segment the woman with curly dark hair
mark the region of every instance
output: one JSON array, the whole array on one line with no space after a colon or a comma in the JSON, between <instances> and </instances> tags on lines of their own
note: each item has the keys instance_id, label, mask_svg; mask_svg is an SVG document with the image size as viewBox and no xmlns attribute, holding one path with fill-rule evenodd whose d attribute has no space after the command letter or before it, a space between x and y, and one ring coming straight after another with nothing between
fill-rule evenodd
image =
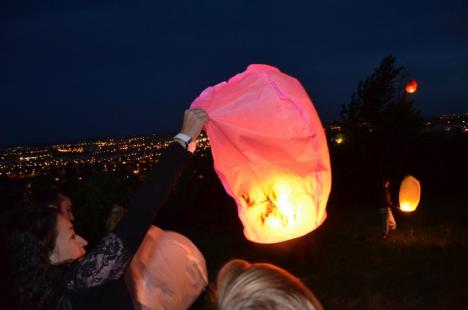
<instances>
[{"instance_id":1,"label":"woman with curly dark hair","mask_svg":"<svg viewBox=\"0 0 468 310\"><path fill-rule=\"evenodd\" d=\"M125 282L123 275L130 261L142 242L155 217L157 211L167 198L172 187L190 155L189 148L198 136L208 117L202 109L186 110L181 131L174 139L174 143L166 149L154 171L146 179L137 192L128 210L112 232L105 236L89 254L85 252L86 241L75 233L71 221L53 209L29 207L15 210L6 215L3 227L0 264L2 267L0 309L126 309L134 309L134 303Z\"/></svg>"},{"instance_id":2,"label":"woman with curly dark hair","mask_svg":"<svg viewBox=\"0 0 468 310\"><path fill-rule=\"evenodd\" d=\"M2 252L5 257L1 264L2 272L2 309L16 308L21 309L48 309L61 308L65 291L63 280L67 271L71 267L73 260L84 255L84 246L88 243L76 234L69 242L71 249L61 251L67 253L68 259L56 264L52 263L57 255L56 239L58 239L58 231L63 231L62 226L67 224L55 209L25 207L6 214L7 219L2 228L6 232L3 236L5 240L2 246ZM6 233L9 237L5 238Z\"/></svg>"}]
</instances>

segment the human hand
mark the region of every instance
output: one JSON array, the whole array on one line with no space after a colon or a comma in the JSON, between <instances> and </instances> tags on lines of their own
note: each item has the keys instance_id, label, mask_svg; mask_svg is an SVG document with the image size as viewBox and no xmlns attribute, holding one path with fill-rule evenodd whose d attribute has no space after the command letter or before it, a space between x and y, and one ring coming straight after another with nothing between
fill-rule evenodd
<instances>
[{"instance_id":1,"label":"human hand","mask_svg":"<svg viewBox=\"0 0 468 310\"><path fill-rule=\"evenodd\" d=\"M208 114L204 110L200 109L190 109L185 111L183 124L180 133L188 135L195 141L200 133L204 125L208 120Z\"/></svg>"}]
</instances>

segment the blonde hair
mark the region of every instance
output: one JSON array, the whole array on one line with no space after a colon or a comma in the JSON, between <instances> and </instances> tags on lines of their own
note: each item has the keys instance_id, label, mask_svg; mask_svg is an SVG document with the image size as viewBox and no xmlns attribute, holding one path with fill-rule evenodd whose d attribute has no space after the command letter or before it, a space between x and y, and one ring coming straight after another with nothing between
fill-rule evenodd
<instances>
[{"instance_id":1,"label":"blonde hair","mask_svg":"<svg viewBox=\"0 0 468 310\"><path fill-rule=\"evenodd\" d=\"M254 309L273 310L323 309L320 303L309 289L297 278L285 270L274 265L266 263L256 263L252 264L244 260L236 259L225 264L217 275L217 290L215 296L217 307L220 310Z\"/></svg>"}]
</instances>

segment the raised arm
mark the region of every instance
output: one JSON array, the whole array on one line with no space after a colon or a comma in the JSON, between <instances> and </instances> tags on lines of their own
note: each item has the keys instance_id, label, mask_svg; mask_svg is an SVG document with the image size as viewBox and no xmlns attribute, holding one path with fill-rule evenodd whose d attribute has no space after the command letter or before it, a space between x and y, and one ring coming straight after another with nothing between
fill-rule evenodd
<instances>
[{"instance_id":1,"label":"raised arm","mask_svg":"<svg viewBox=\"0 0 468 310\"><path fill-rule=\"evenodd\" d=\"M167 199L178 177L184 168L191 153L186 150L183 141L175 140L177 142L172 145L162 154L159 162L153 171L138 190L126 214L115 228L114 233L124 241L125 245L134 254L138 248L151 224L152 224L159 209ZM196 140L208 118L207 113L200 109L185 110L184 120L181 133L185 134Z\"/></svg>"},{"instance_id":2,"label":"raised arm","mask_svg":"<svg viewBox=\"0 0 468 310\"><path fill-rule=\"evenodd\" d=\"M165 202L191 154L186 148L184 141L176 141L163 152L159 161L138 190L126 213L113 231L102 239L93 250L88 253L81 262L76 265L75 270L69 280L67 286L70 291L99 285L108 280L118 279L123 273L126 266L143 240L159 209ZM184 120L181 133L188 135L194 140L198 137L204 124L208 119L207 115L202 109L185 110Z\"/></svg>"}]
</instances>

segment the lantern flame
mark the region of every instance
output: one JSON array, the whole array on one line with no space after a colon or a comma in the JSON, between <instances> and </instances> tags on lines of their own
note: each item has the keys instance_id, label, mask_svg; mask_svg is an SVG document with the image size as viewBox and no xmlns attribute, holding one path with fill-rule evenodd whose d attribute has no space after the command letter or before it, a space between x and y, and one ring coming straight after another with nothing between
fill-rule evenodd
<instances>
[{"instance_id":1,"label":"lantern flame","mask_svg":"<svg viewBox=\"0 0 468 310\"><path fill-rule=\"evenodd\" d=\"M406 212L413 212L415 209L411 203L407 201L403 201L405 202L400 203L400 210Z\"/></svg>"},{"instance_id":2,"label":"lantern flame","mask_svg":"<svg viewBox=\"0 0 468 310\"><path fill-rule=\"evenodd\" d=\"M273 177L268 181L256 186L251 186L248 194L242 195L241 203L244 207L240 213L241 219L244 224L244 232L247 238L252 241L262 243L272 243L284 241L302 236L317 228L326 219L326 214L325 210L317 211L311 193L314 189L311 177L303 179L299 177L291 175L284 175L280 177Z\"/></svg>"}]
</instances>

